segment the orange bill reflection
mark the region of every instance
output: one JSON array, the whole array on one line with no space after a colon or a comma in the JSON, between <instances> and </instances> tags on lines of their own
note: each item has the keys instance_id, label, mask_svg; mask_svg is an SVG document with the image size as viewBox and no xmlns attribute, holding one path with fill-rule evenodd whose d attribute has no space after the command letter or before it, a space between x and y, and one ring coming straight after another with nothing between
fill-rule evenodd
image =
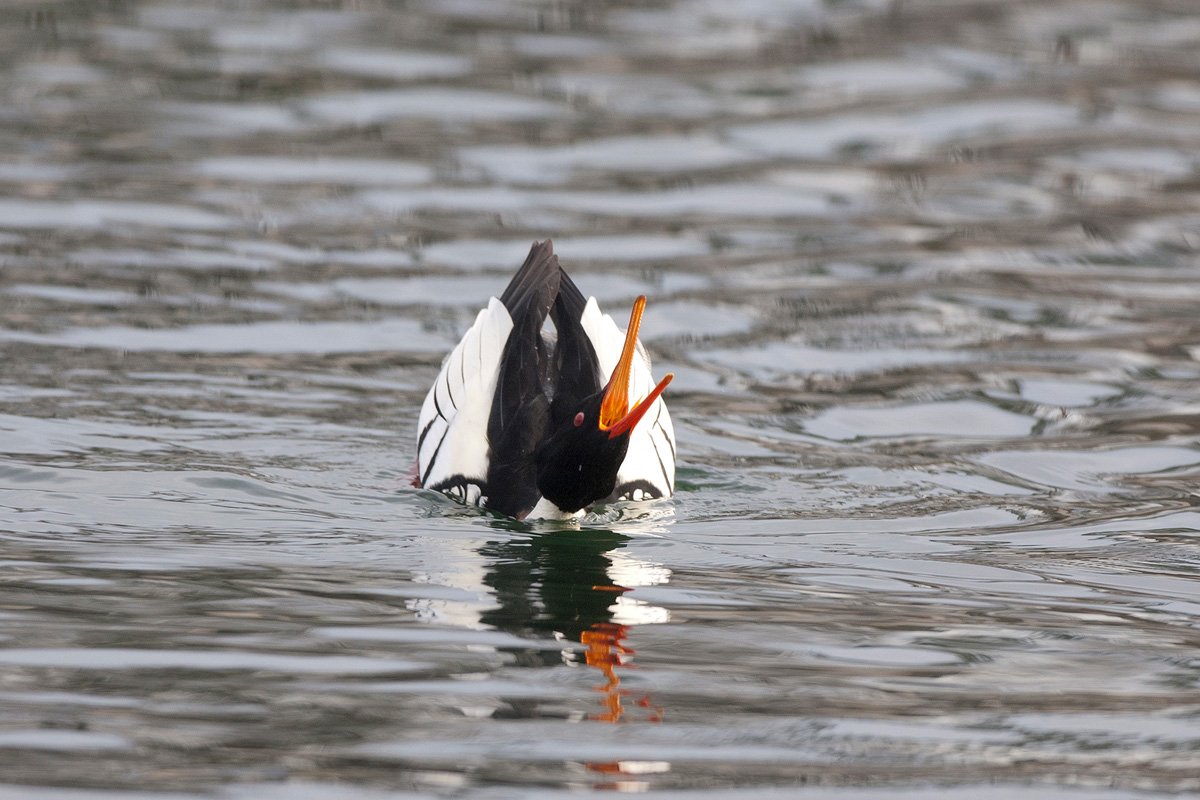
<instances>
[{"instance_id":1,"label":"orange bill reflection","mask_svg":"<svg viewBox=\"0 0 1200 800\"><path fill-rule=\"evenodd\" d=\"M525 635L531 632L553 635L561 641L582 644L562 651L553 659L527 652L517 654L522 666L552 666L567 663L598 670L601 681L592 687L600 696L599 709L583 712L585 720L608 723L661 722L664 712L648 694L628 691L629 672L638 669L632 662L635 653L628 643L640 626L669 621L668 610L625 595L637 587L668 583L671 572L664 567L635 557L623 548L631 538L611 531L585 529L540 535L489 544L484 552L493 560L484 581L492 587L500 606L481 614L481 622ZM556 713L540 703L536 707L509 710L512 716L539 716Z\"/></svg>"},{"instance_id":2,"label":"orange bill reflection","mask_svg":"<svg viewBox=\"0 0 1200 800\"><path fill-rule=\"evenodd\" d=\"M627 720L625 699L630 693L620 688L619 668L633 668L631 661L636 652L624 643L631 626L612 622L593 623L591 630L581 631L580 641L586 646L585 663L601 671L605 682L593 688L602 695L603 712L589 715L590 720L611 723ZM633 699L633 703L639 711L646 710L636 718L649 722L662 722L662 709L654 705L648 694ZM627 588L614 586L594 588L624 593Z\"/></svg>"}]
</instances>

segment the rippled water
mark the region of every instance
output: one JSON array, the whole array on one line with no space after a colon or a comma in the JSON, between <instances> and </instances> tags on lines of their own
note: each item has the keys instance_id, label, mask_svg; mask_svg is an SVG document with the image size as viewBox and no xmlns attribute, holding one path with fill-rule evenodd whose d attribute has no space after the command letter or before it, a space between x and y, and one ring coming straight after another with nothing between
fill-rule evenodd
<instances>
[{"instance_id":1,"label":"rippled water","mask_svg":"<svg viewBox=\"0 0 1200 800\"><path fill-rule=\"evenodd\" d=\"M0 576L0 798L519 798L614 789L703 798L1127 798L1200 790L1200 514L1194 509L1200 465L1200 15L1191 3L686 0L597 4L452 0L398 3L16 3L0 9ZM651 297L644 332L668 390L680 448L679 494L670 502L602 508L575 530L497 520L407 487L417 409L442 357L536 239L548 236L580 285L619 315L639 292Z\"/></svg>"}]
</instances>

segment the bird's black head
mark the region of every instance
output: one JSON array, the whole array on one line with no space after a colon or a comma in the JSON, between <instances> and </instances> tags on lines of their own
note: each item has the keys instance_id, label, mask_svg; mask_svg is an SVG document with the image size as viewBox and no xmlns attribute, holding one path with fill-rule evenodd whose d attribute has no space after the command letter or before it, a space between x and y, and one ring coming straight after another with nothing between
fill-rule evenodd
<instances>
[{"instance_id":1,"label":"bird's black head","mask_svg":"<svg viewBox=\"0 0 1200 800\"><path fill-rule=\"evenodd\" d=\"M537 480L540 493L564 512L571 513L581 510L610 495L615 488L618 471L627 453L630 430L613 437L598 424L604 393L600 391L573 408L562 409L561 414L565 419L539 449L537 456Z\"/></svg>"},{"instance_id":2,"label":"bird's black head","mask_svg":"<svg viewBox=\"0 0 1200 800\"><path fill-rule=\"evenodd\" d=\"M637 335L645 303L645 297L639 297L635 303L621 356L605 389L573 403L557 396L551 407L552 434L537 451L537 483L541 495L567 514L579 511L610 495L616 487L617 474L625 458L632 430L661 394L674 375L668 373L649 395L629 408L629 388L632 362L636 352Z\"/></svg>"}]
</instances>

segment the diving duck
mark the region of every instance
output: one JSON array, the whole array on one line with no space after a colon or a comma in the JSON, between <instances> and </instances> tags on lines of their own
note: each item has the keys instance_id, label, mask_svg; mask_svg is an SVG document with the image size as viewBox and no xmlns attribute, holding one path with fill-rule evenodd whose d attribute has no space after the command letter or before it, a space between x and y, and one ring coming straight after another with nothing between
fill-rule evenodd
<instances>
[{"instance_id":1,"label":"diving duck","mask_svg":"<svg viewBox=\"0 0 1200 800\"><path fill-rule=\"evenodd\" d=\"M661 395L673 377L672 373L654 383L649 358L637 339L646 297L637 298L624 333L608 314L601 311L594 297L586 299L561 267L550 240L534 243L525 261L498 299L493 297L445 360L419 415L415 485L518 519L568 519L581 516L595 503L668 497L673 494L676 444L671 418Z\"/></svg>"}]
</instances>

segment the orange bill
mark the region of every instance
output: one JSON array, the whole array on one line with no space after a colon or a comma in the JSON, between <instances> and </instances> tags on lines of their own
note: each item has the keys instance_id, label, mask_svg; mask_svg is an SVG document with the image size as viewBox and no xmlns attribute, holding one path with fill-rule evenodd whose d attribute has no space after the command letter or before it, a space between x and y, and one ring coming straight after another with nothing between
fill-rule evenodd
<instances>
[{"instance_id":1,"label":"orange bill","mask_svg":"<svg viewBox=\"0 0 1200 800\"><path fill-rule=\"evenodd\" d=\"M601 429L608 432L610 439L622 434L633 428L674 377L671 373L666 375L649 395L638 403L631 411L628 407L629 384L632 372L632 363L636 353L637 338L646 301L645 296L639 296L633 306L621 356L608 384L601 406L599 425Z\"/></svg>"},{"instance_id":2,"label":"orange bill","mask_svg":"<svg viewBox=\"0 0 1200 800\"><path fill-rule=\"evenodd\" d=\"M626 415L608 430L610 440L632 429L642 418L662 393L673 378L673 373L667 373L650 394L642 400Z\"/></svg>"}]
</instances>

